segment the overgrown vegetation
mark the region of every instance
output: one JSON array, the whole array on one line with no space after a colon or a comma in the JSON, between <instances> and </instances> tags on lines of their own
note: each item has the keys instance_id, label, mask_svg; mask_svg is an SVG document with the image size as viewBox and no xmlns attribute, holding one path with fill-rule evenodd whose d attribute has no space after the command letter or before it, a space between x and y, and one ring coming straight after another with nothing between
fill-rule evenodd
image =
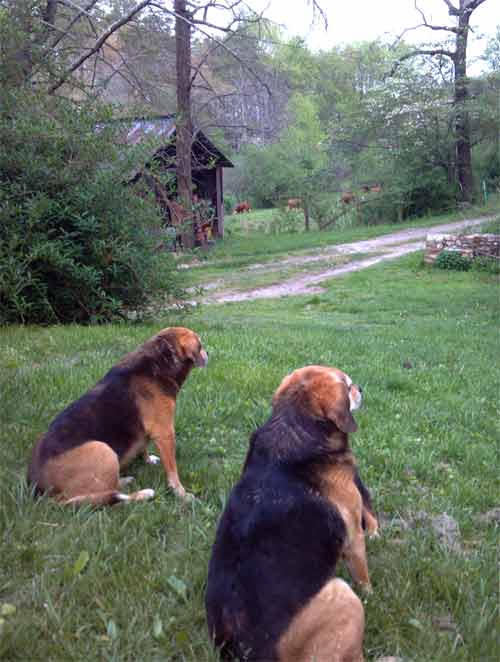
<instances>
[{"instance_id":1,"label":"overgrown vegetation","mask_svg":"<svg viewBox=\"0 0 500 662\"><path fill-rule=\"evenodd\" d=\"M273 144L244 145L237 159L238 170L227 175L230 188L240 197L250 197L256 205L280 204L285 197L303 197L306 203L330 193L330 207L321 214L312 212L312 219L321 227L333 227L346 211L356 216L356 222L368 224L400 221L404 218L442 212L456 207L463 193L458 185L454 127L456 107L448 102L453 96L453 67L444 62L422 57L406 62L390 77L393 62L408 48L403 44L391 49L381 41L355 45L314 53L297 40L277 44L267 57L267 66L275 68L292 92L285 114L286 120ZM469 119L473 148L474 183L476 201L498 189L499 127L498 97L500 82L497 60L498 44L493 38L484 58L491 70L468 82L470 89L462 110ZM349 211L336 203L333 194L347 191L354 194ZM314 140L301 140L308 133L315 136ZM297 108L296 99L300 94L301 106ZM375 186L377 194L366 193Z\"/></svg>"},{"instance_id":2,"label":"overgrown vegetation","mask_svg":"<svg viewBox=\"0 0 500 662\"><path fill-rule=\"evenodd\" d=\"M50 660L172 660L188 662L216 662L206 631L203 601L208 560L216 525L228 492L240 473L251 432L269 416L271 396L285 373L310 362L339 365L364 387L365 404L357 414L359 431L351 438L363 477L373 491L377 511L384 514L381 540L368 542L368 559L375 593L365 601L366 621L365 655L368 662L389 654L414 662L496 662L495 620L498 616L497 553L498 525L480 517L497 506L498 371L492 370L498 356L498 282L495 276L473 272L454 273L421 267L421 254L335 280L324 294L270 302L207 307L194 314L188 323L199 332L211 356L207 370L193 372L180 394L177 414L178 462L183 483L200 498L191 508L183 508L167 490L162 469L137 462L126 472L135 475L137 486L157 489L155 502L100 510L63 508L45 498L37 501L26 491L24 479L30 448L57 412L97 381L110 366L162 326L180 321L172 312L150 325L109 325L85 329L73 325L43 328L10 327L0 330L0 388L2 395L0 442L3 450L0 479L0 606L9 605L0 636L0 656L7 662ZM451 549L440 541L425 518L446 513L460 525L456 546Z\"/></svg>"},{"instance_id":3,"label":"overgrown vegetation","mask_svg":"<svg viewBox=\"0 0 500 662\"><path fill-rule=\"evenodd\" d=\"M155 250L161 236L161 220L156 206L126 185L127 179L140 160L141 154L125 154L119 148L113 128L107 122L110 118L109 110L92 105L47 98L35 93L11 91L4 94L0 115L0 253L0 323L100 322L123 316L127 309L142 305L160 291L172 295L180 295L171 259Z\"/></svg>"}]
</instances>

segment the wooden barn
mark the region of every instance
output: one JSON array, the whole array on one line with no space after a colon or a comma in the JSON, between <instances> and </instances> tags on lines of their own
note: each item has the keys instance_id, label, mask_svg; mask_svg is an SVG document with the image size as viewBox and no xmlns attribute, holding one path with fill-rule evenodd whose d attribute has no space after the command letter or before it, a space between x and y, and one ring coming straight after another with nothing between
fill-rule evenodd
<instances>
[{"instance_id":1,"label":"wooden barn","mask_svg":"<svg viewBox=\"0 0 500 662\"><path fill-rule=\"evenodd\" d=\"M234 167L233 163L217 148L201 130L195 130L192 151L192 177L194 189L193 193L199 200L206 201L214 212L211 224L211 236L224 237L223 168ZM126 128L121 137L125 144L132 145L152 143L151 163L155 163L156 168L163 169L171 174L175 192L176 132L175 116L170 115L135 118L122 123ZM175 203L171 187L162 186L157 179L153 181L151 176L146 170L135 174L130 181L136 181L142 176L149 186L154 188L158 203L161 207L167 224L172 224L172 207Z\"/></svg>"}]
</instances>

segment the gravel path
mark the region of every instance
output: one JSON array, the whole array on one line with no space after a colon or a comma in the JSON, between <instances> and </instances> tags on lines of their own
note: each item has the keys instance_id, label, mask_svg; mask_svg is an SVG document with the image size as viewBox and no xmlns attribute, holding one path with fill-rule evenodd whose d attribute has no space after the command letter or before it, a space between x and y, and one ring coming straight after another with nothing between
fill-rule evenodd
<instances>
[{"instance_id":1,"label":"gravel path","mask_svg":"<svg viewBox=\"0 0 500 662\"><path fill-rule=\"evenodd\" d=\"M285 267L309 264L338 256L373 253L381 253L376 256L352 261L348 264L334 267L310 274L300 274L286 280L281 283L245 291L226 291L222 280L205 284L203 288L211 293L204 298L204 303L221 303L276 298L293 295L318 293L323 291L319 283L347 273L364 269L384 261L397 258L409 253L423 249L427 234L450 232L479 225L490 221L493 217L483 217L423 228L418 228L399 231L378 238L347 243L316 250L313 254L285 258L274 262L258 263L245 268L249 271L264 270L270 271Z\"/></svg>"}]
</instances>

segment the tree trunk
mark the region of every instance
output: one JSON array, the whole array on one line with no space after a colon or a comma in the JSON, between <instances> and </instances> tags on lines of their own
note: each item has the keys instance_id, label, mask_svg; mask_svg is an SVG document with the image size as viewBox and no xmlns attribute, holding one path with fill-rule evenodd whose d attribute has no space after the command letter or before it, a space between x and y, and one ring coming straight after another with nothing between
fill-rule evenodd
<instances>
[{"instance_id":1,"label":"tree trunk","mask_svg":"<svg viewBox=\"0 0 500 662\"><path fill-rule=\"evenodd\" d=\"M310 225L309 208L307 203L304 203L303 210L304 216L305 230L307 233L310 229Z\"/></svg>"},{"instance_id":2,"label":"tree trunk","mask_svg":"<svg viewBox=\"0 0 500 662\"><path fill-rule=\"evenodd\" d=\"M471 202L473 197L473 185L470 128L469 116L467 109L468 91L466 69L467 44L469 27L470 12L466 11L464 0L460 0L460 10L458 20L458 30L456 38L456 47L454 57L454 101L455 123L456 164L458 181L461 191L461 197L464 202Z\"/></svg>"},{"instance_id":3,"label":"tree trunk","mask_svg":"<svg viewBox=\"0 0 500 662\"><path fill-rule=\"evenodd\" d=\"M175 27L176 37L176 82L177 104L176 133L176 161L177 189L179 200L187 213L182 234L183 248L192 248L194 244L194 233L192 209L192 165L191 161L192 141L191 96L191 25L184 19L189 19L190 15L186 8L186 0L175 0L174 8L176 13Z\"/></svg>"}]
</instances>

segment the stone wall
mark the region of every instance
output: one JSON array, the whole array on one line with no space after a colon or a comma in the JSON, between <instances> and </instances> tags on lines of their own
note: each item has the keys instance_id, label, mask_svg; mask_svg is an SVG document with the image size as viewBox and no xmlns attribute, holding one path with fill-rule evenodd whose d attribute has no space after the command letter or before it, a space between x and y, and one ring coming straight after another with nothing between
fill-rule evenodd
<instances>
[{"instance_id":1,"label":"stone wall","mask_svg":"<svg viewBox=\"0 0 500 662\"><path fill-rule=\"evenodd\" d=\"M426 240L426 244L424 260L426 264L433 264L437 257L443 250L460 252L462 256L472 259L477 256L485 256L494 257L500 260L500 235L496 234L480 234L464 235L442 234L428 234Z\"/></svg>"}]
</instances>

